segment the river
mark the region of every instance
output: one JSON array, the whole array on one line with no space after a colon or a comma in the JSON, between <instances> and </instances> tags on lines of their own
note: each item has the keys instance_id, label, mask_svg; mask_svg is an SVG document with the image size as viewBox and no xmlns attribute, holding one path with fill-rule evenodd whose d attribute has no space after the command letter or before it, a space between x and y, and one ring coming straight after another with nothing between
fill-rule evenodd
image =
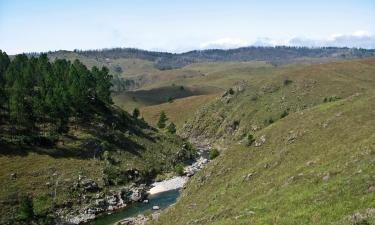
<instances>
[{"instance_id":1,"label":"river","mask_svg":"<svg viewBox=\"0 0 375 225\"><path fill-rule=\"evenodd\" d=\"M206 165L209 151L206 147L197 147L198 151L198 159L190 165L185 167L184 170L188 176L176 177L166 180L159 182L155 182L149 192L150 194L147 198L149 203L138 202L130 205L118 211L113 212L110 214L105 214L94 219L94 220L87 223L84 225L112 225L121 220L131 217L135 217L140 214L144 214L151 213L153 206L158 206L160 210L168 207L176 202L178 197L180 194L180 188L184 185L187 180L189 176L192 176Z\"/></svg>"},{"instance_id":2,"label":"river","mask_svg":"<svg viewBox=\"0 0 375 225\"><path fill-rule=\"evenodd\" d=\"M139 214L146 214L152 211L152 207L156 205L163 209L175 203L180 193L178 189L172 190L151 195L148 196L149 203L140 203L142 202L131 204L130 206L115 212L109 215L103 215L86 224L88 225L111 225L123 219L136 216Z\"/></svg>"}]
</instances>

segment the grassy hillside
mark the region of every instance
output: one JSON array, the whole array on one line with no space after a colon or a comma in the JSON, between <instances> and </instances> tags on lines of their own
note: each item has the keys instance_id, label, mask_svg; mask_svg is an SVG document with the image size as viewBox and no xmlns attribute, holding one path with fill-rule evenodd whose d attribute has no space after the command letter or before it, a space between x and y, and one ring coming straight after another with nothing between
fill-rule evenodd
<instances>
[{"instance_id":1,"label":"grassy hillside","mask_svg":"<svg viewBox=\"0 0 375 225\"><path fill-rule=\"evenodd\" d=\"M36 146L21 142L10 142L11 138L5 133L6 125L1 126L0 157L0 182L3 186L0 192L1 215L0 222L1 223L16 217L18 212L18 201L21 196L26 195L32 196L36 206L34 210L41 215L48 213L51 208L52 198L51 194L54 190L54 182L58 179L56 204L62 206L67 203L75 205L82 201L77 196L80 192L71 192L77 182L79 176L83 176L95 181L105 191L123 185L133 183L147 183L150 179L160 173L173 170L175 164L190 158L192 154L191 150L183 148L184 141L175 136L165 134L156 130L139 120L131 117L126 113L117 109L111 112L107 112L104 116L97 116L95 120L71 122L69 126L69 132L57 138L52 146ZM138 171L138 175L129 178L127 174L135 170Z\"/></svg>"},{"instance_id":2,"label":"grassy hillside","mask_svg":"<svg viewBox=\"0 0 375 225\"><path fill-rule=\"evenodd\" d=\"M334 101L345 98L356 93L373 89L375 85L375 58L370 59L305 66L299 65L292 65L280 67L255 70L252 72L248 72L248 79L240 82L229 90L218 100L198 111L195 116L184 128L181 133L186 136L193 137L208 138L214 140L231 141L241 141L249 134L261 129L286 116L291 113L296 112L327 102Z\"/></svg>"},{"instance_id":3,"label":"grassy hillside","mask_svg":"<svg viewBox=\"0 0 375 225\"><path fill-rule=\"evenodd\" d=\"M186 98L191 96L204 95L209 95L221 91L221 89L215 87L203 86L194 86L173 85L169 86L164 86L157 88L145 90L128 91L123 93L115 94L113 97L115 104L128 111L131 112L134 108L138 107L157 105L169 102L170 103L177 99Z\"/></svg>"},{"instance_id":4,"label":"grassy hillside","mask_svg":"<svg viewBox=\"0 0 375 225\"><path fill-rule=\"evenodd\" d=\"M291 114L256 133L256 142L264 136L265 142L259 147L252 146L234 145L223 151L217 159L191 179L176 205L172 207L160 216L156 224L303 224L375 224L375 197L374 188L375 182L374 173L375 137L374 133L375 121L375 98L374 91L350 96L342 100L322 104Z\"/></svg>"},{"instance_id":5,"label":"grassy hillside","mask_svg":"<svg viewBox=\"0 0 375 225\"><path fill-rule=\"evenodd\" d=\"M182 128L185 122L189 120L194 114L196 110L202 107L207 104L218 96L220 94L209 94L207 95L201 95L188 97L175 100L170 103L165 103L157 105L149 106L144 107L140 108L141 112L141 116L149 123L156 126L161 112L164 111L166 114L170 122L176 123L177 128Z\"/></svg>"}]
</instances>

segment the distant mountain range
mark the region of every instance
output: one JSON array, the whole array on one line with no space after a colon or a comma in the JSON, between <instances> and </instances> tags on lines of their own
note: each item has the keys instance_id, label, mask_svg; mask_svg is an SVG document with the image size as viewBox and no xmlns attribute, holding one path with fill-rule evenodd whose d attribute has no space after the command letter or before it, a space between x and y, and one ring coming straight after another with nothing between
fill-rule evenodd
<instances>
[{"instance_id":1,"label":"distant mountain range","mask_svg":"<svg viewBox=\"0 0 375 225\"><path fill-rule=\"evenodd\" d=\"M74 52L85 57L92 57L98 59L109 59L130 58L134 58L146 60L154 62L155 67L161 70L176 69L194 63L198 63L224 61L266 61L277 64L282 64L291 62L296 60L311 59L319 59L323 58L332 59L345 59L362 58L375 56L375 49L369 49L346 48L328 47L318 48L296 47L279 46L277 47L245 47L234 49L224 50L220 49L202 50L196 50L178 54L174 53L149 51L131 48L118 48L95 50L87 50L83 51L79 50L75 50ZM67 52L65 51L58 51L56 52L50 52L51 55L57 55L61 52Z\"/></svg>"}]
</instances>

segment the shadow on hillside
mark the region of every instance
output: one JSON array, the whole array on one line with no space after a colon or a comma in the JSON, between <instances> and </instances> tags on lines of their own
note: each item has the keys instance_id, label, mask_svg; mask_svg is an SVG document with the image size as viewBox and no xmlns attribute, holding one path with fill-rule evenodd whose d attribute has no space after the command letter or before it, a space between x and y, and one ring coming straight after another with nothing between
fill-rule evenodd
<instances>
[{"instance_id":1,"label":"shadow on hillside","mask_svg":"<svg viewBox=\"0 0 375 225\"><path fill-rule=\"evenodd\" d=\"M90 139L82 140L82 141L79 147L61 147L56 145L52 146L40 146L23 144L21 145L17 145L10 143L5 143L4 141L0 141L0 156L26 156L30 153L34 153L42 155L46 155L50 156L54 158L64 158L87 159L91 159L100 156L104 151L100 144L100 139L94 138ZM140 156L141 152L145 150L145 147L125 137L114 141L112 137L101 137L101 141L106 141L112 145L109 151L114 150L120 150L127 151L135 155ZM80 140L78 139L75 137L76 140Z\"/></svg>"}]
</instances>

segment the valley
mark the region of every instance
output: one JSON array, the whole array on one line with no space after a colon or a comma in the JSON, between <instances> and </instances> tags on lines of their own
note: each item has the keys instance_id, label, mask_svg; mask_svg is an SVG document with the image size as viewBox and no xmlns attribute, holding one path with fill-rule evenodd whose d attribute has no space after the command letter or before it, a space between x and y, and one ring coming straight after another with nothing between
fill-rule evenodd
<instances>
[{"instance_id":1,"label":"valley","mask_svg":"<svg viewBox=\"0 0 375 225\"><path fill-rule=\"evenodd\" d=\"M191 61L184 53L180 56L134 50L118 50L92 52L55 52L46 54L52 66L60 60L78 60L93 74L96 67L106 66L113 75L110 100L88 101L86 117L74 107L65 125L66 131L54 131L46 118L39 119L35 126L30 128L33 135L24 135L21 130L11 135L12 121L2 119L1 129L0 180L5 187L0 191L2 223L16 222L22 224L19 214L24 196L28 196L33 206L33 221L41 224L56 220L75 224L91 220L90 224L112 224L129 217L135 223L138 214L143 214L137 219L153 224L374 224L374 132L375 60L371 51L353 54L349 57L329 57L330 52L348 52L344 49L329 49L322 55L311 57L315 50L301 56L281 60L275 56L253 60L250 56L235 58L231 52L247 50L231 50L222 56L213 59L210 50ZM185 168L197 159L197 150L203 145L216 152L217 158L193 173L178 168ZM183 187L179 185L160 193L147 196L147 192L155 181L164 181L180 175L191 177ZM166 116L164 127L160 127L160 116L164 112ZM278 55L289 49L275 48L273 53ZM37 142L39 137L46 137L49 145ZM78 63L68 64L66 69L71 72ZM4 104L1 113L6 118L8 108ZM115 80L122 78L124 82L120 89ZM161 207L162 211L149 212L156 205ZM167 68L160 68L161 62L169 64ZM148 197L151 204L142 203ZM173 122L175 130L168 128Z\"/></svg>"}]
</instances>

